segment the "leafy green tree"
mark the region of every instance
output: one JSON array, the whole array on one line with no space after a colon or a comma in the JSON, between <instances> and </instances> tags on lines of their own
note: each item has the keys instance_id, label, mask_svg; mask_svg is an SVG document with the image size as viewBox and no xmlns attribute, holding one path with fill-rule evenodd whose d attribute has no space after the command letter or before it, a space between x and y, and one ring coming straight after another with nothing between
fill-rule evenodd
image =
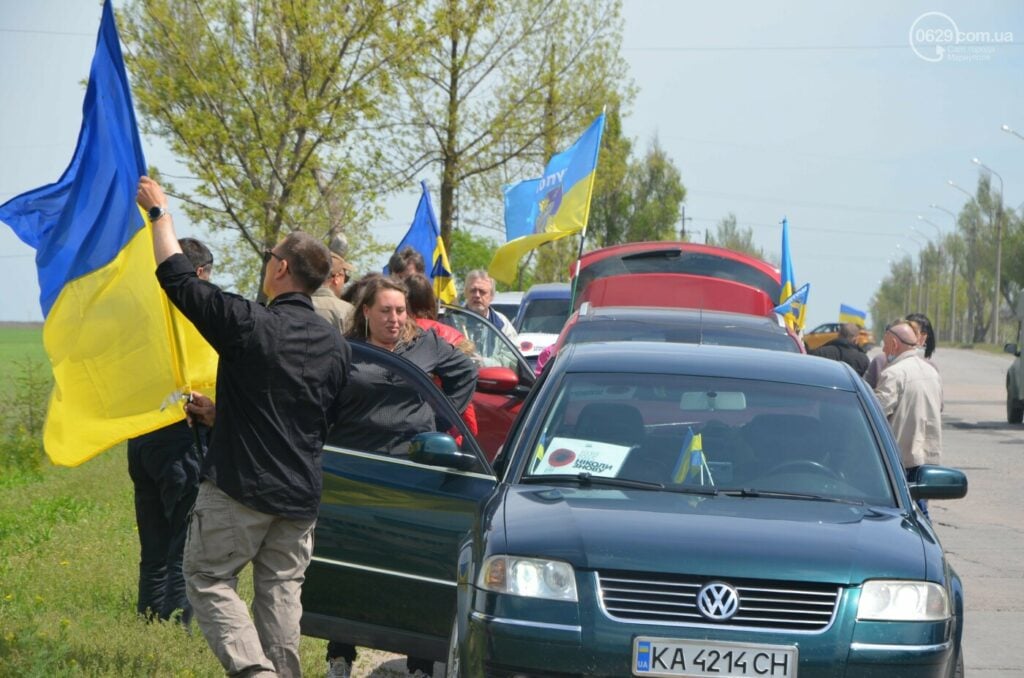
<instances>
[{"instance_id":1,"label":"leafy green tree","mask_svg":"<svg viewBox=\"0 0 1024 678\"><path fill-rule=\"evenodd\" d=\"M493 239L483 236L475 235L464 229L452 230L451 237L451 244L448 250L449 258L458 287L461 291L467 272L476 269L486 269L499 245Z\"/></svg>"},{"instance_id":2,"label":"leafy green tree","mask_svg":"<svg viewBox=\"0 0 1024 678\"><path fill-rule=\"evenodd\" d=\"M681 205L685 199L686 191L678 171L655 137L644 158L631 165L629 172L629 185L631 193L631 213L625 236L628 241L668 240L677 239L681 222Z\"/></svg>"},{"instance_id":3,"label":"leafy green tree","mask_svg":"<svg viewBox=\"0 0 1024 678\"><path fill-rule=\"evenodd\" d=\"M499 185L537 175L553 149L578 135L600 110L613 83L625 77L626 64L619 54L622 21L619 0L445 0L432 6L434 33L429 56L409 65L413 72L405 81L403 108L392 117L396 125L411 122L410 136L388 157L412 176L433 165L440 173L439 218L442 236L449 243L457 209L457 196L473 200L476 205L500 199Z\"/></svg>"},{"instance_id":4,"label":"leafy green tree","mask_svg":"<svg viewBox=\"0 0 1024 678\"><path fill-rule=\"evenodd\" d=\"M209 227L213 233L230 233L219 258L241 286L255 282L259 253L296 227L325 238L343 231L352 245L353 258L382 251L367 228L392 177L382 172L381 154L389 139L378 131L383 111L393 108L399 66L419 60L426 23L416 19L425 0L394 0L342 4L305 0L259 3L236 0L134 0L121 13L120 26L143 130L164 140L196 179L186 188L172 188L192 221Z\"/></svg>"},{"instance_id":5,"label":"leafy green tree","mask_svg":"<svg viewBox=\"0 0 1024 678\"><path fill-rule=\"evenodd\" d=\"M587 231L587 246L593 249L624 242L633 199L627 179L633 142L623 135L619 104L613 104L607 112L593 194Z\"/></svg>"},{"instance_id":6,"label":"leafy green tree","mask_svg":"<svg viewBox=\"0 0 1024 678\"><path fill-rule=\"evenodd\" d=\"M755 245L753 239L753 230L749 227L744 229L738 226L737 219L734 213L730 213L719 221L714 232L708 236L708 244L718 246L747 254L765 260L765 255L763 249Z\"/></svg>"}]
</instances>

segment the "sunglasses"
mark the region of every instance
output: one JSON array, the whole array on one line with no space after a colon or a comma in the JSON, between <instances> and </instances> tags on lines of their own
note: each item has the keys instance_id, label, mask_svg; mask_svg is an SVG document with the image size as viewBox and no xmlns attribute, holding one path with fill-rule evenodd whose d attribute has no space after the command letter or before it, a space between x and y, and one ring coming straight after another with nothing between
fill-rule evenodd
<instances>
[{"instance_id":1,"label":"sunglasses","mask_svg":"<svg viewBox=\"0 0 1024 678\"><path fill-rule=\"evenodd\" d=\"M271 258L275 258L279 260L284 261L284 257L281 256L269 249L263 251L262 260L264 265L268 264Z\"/></svg>"}]
</instances>

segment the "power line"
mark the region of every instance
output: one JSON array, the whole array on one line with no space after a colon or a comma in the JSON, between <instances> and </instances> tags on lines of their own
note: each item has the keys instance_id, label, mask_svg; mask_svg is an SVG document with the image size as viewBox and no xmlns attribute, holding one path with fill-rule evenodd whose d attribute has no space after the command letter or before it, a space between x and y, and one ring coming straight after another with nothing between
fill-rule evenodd
<instances>
[{"instance_id":1,"label":"power line","mask_svg":"<svg viewBox=\"0 0 1024 678\"><path fill-rule=\"evenodd\" d=\"M868 45L766 45L744 46L676 46L628 47L623 47L621 51L632 52L779 52L802 51L865 51L878 50L909 49L909 43L900 43L898 44ZM1024 45L1024 43L1016 42L998 43L998 46L1017 47Z\"/></svg>"},{"instance_id":2,"label":"power line","mask_svg":"<svg viewBox=\"0 0 1024 678\"><path fill-rule=\"evenodd\" d=\"M34 29L0 28L0 33L36 34L43 35L69 36L94 38L96 34L95 32L90 33L53 31Z\"/></svg>"}]
</instances>

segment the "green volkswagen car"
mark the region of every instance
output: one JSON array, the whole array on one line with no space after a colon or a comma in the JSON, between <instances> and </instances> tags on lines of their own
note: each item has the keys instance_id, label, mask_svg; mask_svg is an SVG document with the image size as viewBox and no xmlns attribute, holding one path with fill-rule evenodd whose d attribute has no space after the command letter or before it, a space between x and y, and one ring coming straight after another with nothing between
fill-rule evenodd
<instances>
[{"instance_id":1,"label":"green volkswagen car","mask_svg":"<svg viewBox=\"0 0 1024 678\"><path fill-rule=\"evenodd\" d=\"M469 434L420 433L406 459L346 448L340 432L324 455L324 492L313 560L303 592L304 633L443 661L448 676L480 677L649 676L768 676L774 678L834 676L953 676L962 673L963 589L932 527L915 507L915 498L952 499L965 496L968 481L960 471L930 465L908 486L890 430L868 388L845 364L786 353L734 347L633 342L568 345L533 390L492 468ZM405 370L399 358L361 346L354 359L379 361L399 379L416 380L445 430L455 416L425 377ZM514 388L515 374L488 376L486 388Z\"/></svg>"}]
</instances>

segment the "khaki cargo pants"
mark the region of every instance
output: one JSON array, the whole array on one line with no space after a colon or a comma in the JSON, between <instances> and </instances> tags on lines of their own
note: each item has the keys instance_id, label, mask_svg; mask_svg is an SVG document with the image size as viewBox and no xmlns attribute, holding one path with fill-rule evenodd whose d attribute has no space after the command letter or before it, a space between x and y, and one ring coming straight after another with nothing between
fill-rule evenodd
<instances>
[{"instance_id":1,"label":"khaki cargo pants","mask_svg":"<svg viewBox=\"0 0 1024 678\"><path fill-rule=\"evenodd\" d=\"M315 520L292 520L255 511L237 502L208 481L202 481L190 521L184 552L183 567L188 598L193 607L195 618L209 645L230 676L302 676L298 652L300 636L301 588L312 551L312 537ZM246 604L237 593L237 575L250 561L253 565L254 598L250 617Z\"/></svg>"}]
</instances>

